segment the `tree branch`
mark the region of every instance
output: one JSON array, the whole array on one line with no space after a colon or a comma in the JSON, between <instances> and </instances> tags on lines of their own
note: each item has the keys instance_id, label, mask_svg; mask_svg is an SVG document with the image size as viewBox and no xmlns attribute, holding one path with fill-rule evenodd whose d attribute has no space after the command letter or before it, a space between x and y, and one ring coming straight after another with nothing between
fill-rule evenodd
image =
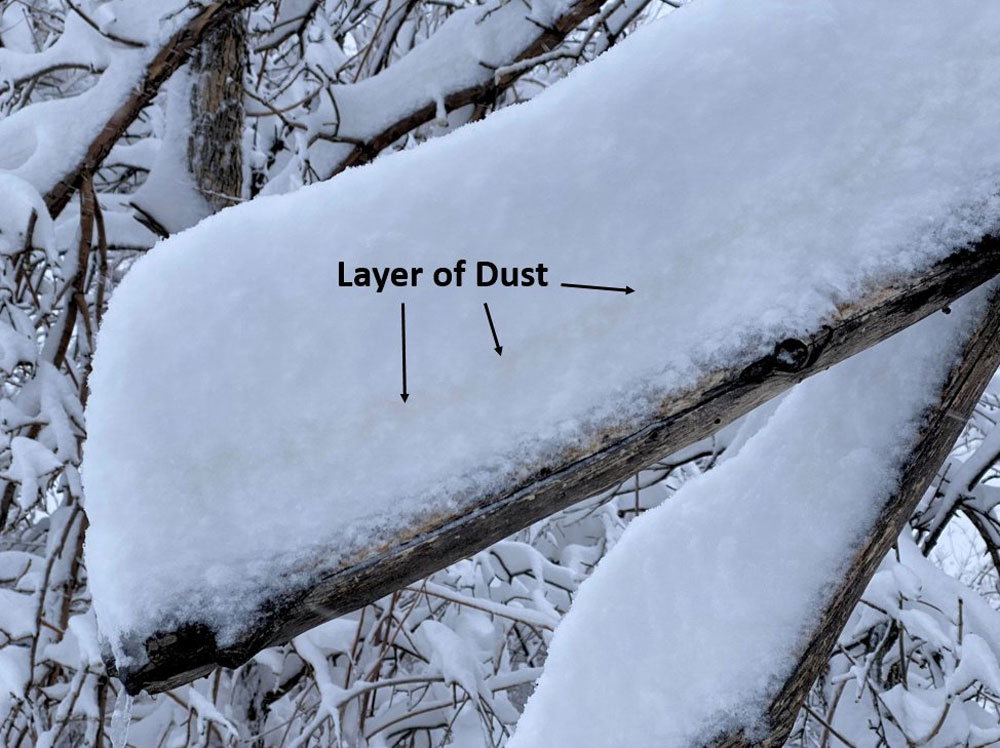
<instances>
[{"instance_id":1,"label":"tree branch","mask_svg":"<svg viewBox=\"0 0 1000 748\"><path fill-rule=\"evenodd\" d=\"M560 458L535 467L528 481L488 496L458 496L452 505L475 506L471 511L432 515L382 537L378 546L364 549L335 566L317 557L311 583L290 587L258 610L232 644L221 648L208 624L195 622L164 630L147 639L124 644L131 661L117 673L130 692L166 690L205 674L218 664L235 668L264 647L281 643L314 626L362 606L473 553L565 507L610 488L646 466L708 435L802 380L877 343L930 314L1000 273L1000 239L986 237L974 247L962 249L932 267L868 290L857 302L841 305L838 313L810 335L777 342L773 352L744 367L707 371L697 386L669 397L641 422L595 434L587 450L566 451ZM931 475L940 463L929 457L912 469ZM882 531L895 538L895 524ZM961 412L965 399L950 407Z\"/></svg>"},{"instance_id":2,"label":"tree branch","mask_svg":"<svg viewBox=\"0 0 1000 748\"><path fill-rule=\"evenodd\" d=\"M829 656L849 618L882 560L888 554L949 453L994 373L1000 365L1000 290L995 290L985 313L964 347L961 359L952 369L936 404L930 408L918 442L904 464L898 488L885 504L877 519L850 559L850 566L836 588L830 591L826 604L805 641L789 644L801 652L797 666L770 703L767 713L771 729L766 736L751 738L742 730L723 735L707 744L712 748L779 748L784 745L813 683L826 669Z\"/></svg>"},{"instance_id":3,"label":"tree branch","mask_svg":"<svg viewBox=\"0 0 1000 748\"><path fill-rule=\"evenodd\" d=\"M436 82L440 100L447 112L472 104L490 105L525 71L520 63L543 56L563 43L567 35L600 10L604 0L571 0L548 26L540 26L530 18L530 9L525 9L522 21L532 32L522 38L509 32L510 19L505 16L485 15L475 27L475 33L491 40L492 44L509 36L519 39L517 45L508 43L501 55L502 59L479 62L470 70L457 49L451 56L460 55L451 63L438 66L447 72ZM407 102L400 107L395 90L412 69L414 81L424 74L422 59L404 57L392 67L358 84L331 87L331 96L347 96L355 86L362 86L364 107L351 112L352 132L340 133L339 116L333 134L325 127L317 137L336 143L350 143L352 148L325 165L324 179L330 179L350 167L367 163L398 139L436 117L439 109L437 99L429 94L418 103ZM370 107L371 101L387 101L396 111ZM461 13L482 12L476 8L467 8ZM376 93L385 88L385 97ZM425 44L435 43L433 36ZM486 62L492 62L496 67L487 66ZM446 47L442 54L450 56Z\"/></svg>"}]
</instances>

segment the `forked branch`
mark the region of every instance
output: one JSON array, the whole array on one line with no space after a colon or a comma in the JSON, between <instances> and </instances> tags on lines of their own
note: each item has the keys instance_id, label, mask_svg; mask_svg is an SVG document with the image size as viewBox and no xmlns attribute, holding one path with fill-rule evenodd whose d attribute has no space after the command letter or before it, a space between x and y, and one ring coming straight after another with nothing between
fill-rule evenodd
<instances>
[{"instance_id":1,"label":"forked branch","mask_svg":"<svg viewBox=\"0 0 1000 748\"><path fill-rule=\"evenodd\" d=\"M1000 364L1000 290L995 290L983 316L965 345L960 361L953 367L936 403L929 410L918 441L905 462L896 491L887 501L875 522L849 558L849 567L837 586L831 590L806 639L798 643L789 642L789 648L800 652L797 666L770 702L767 712L770 729L766 736L748 737L749 727L722 735L708 744L709 748L779 748L784 745L794 725L797 715L813 684L826 668L829 656L849 618L882 560L888 554L954 445L980 397Z\"/></svg>"}]
</instances>

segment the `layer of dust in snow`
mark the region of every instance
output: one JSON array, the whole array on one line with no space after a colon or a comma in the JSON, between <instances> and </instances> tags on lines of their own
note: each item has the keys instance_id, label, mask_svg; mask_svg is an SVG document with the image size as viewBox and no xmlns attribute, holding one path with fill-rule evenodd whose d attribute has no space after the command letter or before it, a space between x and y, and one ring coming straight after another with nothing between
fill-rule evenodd
<instances>
[{"instance_id":1,"label":"layer of dust in snow","mask_svg":"<svg viewBox=\"0 0 1000 748\"><path fill-rule=\"evenodd\" d=\"M926 1L699 0L640 32L533 100L422 146L293 194L264 198L227 210L162 243L137 264L116 293L101 332L91 385L84 475L91 524L86 548L89 579L102 632L114 643L127 633L142 636L164 622L198 618L231 634L299 561L306 571L426 511L515 482L547 455L585 441L595 428L631 422L672 389L689 384L708 366L740 365L776 339L811 328L868 282L925 265L992 227L1000 211L994 192L1000 178L1000 3ZM548 266L548 287L476 288L472 269L461 288L436 288L431 272L462 258L510 267ZM338 261L352 277L355 266L424 267L416 288L338 287ZM409 401L400 402L400 305L406 302ZM632 295L561 288L561 282L635 287ZM482 305L488 301L504 351L497 357Z\"/></svg>"},{"instance_id":2,"label":"layer of dust in snow","mask_svg":"<svg viewBox=\"0 0 1000 748\"><path fill-rule=\"evenodd\" d=\"M509 744L516 748L708 745L726 729L763 727L764 708L801 656L806 634L823 607L824 595L868 531L894 487L927 408L935 401L971 324L982 308L982 290L950 316L938 314L795 388L780 404L766 424L723 464L683 486L670 500L637 518L584 584L565 619L556 630L543 673Z\"/></svg>"}]
</instances>

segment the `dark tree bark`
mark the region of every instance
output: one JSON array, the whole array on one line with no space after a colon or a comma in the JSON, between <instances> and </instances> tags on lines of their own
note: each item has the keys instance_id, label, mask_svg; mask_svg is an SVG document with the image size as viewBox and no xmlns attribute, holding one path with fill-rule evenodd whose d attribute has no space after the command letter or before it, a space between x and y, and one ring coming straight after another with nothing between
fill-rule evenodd
<instances>
[{"instance_id":1,"label":"dark tree bark","mask_svg":"<svg viewBox=\"0 0 1000 748\"><path fill-rule=\"evenodd\" d=\"M188 142L187 163L196 185L213 212L237 203L242 196L243 172L242 143L244 120L243 91L243 75L248 59L246 22L242 12L231 15L208 31L199 47L191 54L190 69L192 80L190 105L192 131Z\"/></svg>"}]
</instances>

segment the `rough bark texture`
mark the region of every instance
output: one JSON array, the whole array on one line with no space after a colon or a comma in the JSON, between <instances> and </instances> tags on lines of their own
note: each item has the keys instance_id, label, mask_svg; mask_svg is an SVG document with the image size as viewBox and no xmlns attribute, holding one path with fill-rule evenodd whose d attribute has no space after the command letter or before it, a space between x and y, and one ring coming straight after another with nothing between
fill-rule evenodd
<instances>
[{"instance_id":1,"label":"rough bark texture","mask_svg":"<svg viewBox=\"0 0 1000 748\"><path fill-rule=\"evenodd\" d=\"M196 185L213 212L237 203L242 196L243 173L242 144L244 117L243 94L243 75L247 62L247 30L244 15L239 12L226 18L206 33L201 44L191 55L190 67L192 80L191 97L191 133L188 143L187 163Z\"/></svg>"},{"instance_id":2,"label":"rough bark texture","mask_svg":"<svg viewBox=\"0 0 1000 748\"><path fill-rule=\"evenodd\" d=\"M116 143L144 108L153 100L160 88L187 60L189 55L210 31L244 9L254 4L257 0L222 0L207 5L180 30L171 37L150 63L139 83L123 104L112 113L105 125L87 148L79 163L59 180L45 195L45 204L53 218L58 216L87 176L95 173Z\"/></svg>"},{"instance_id":3,"label":"rough bark texture","mask_svg":"<svg viewBox=\"0 0 1000 748\"><path fill-rule=\"evenodd\" d=\"M875 524L870 529L851 558L849 567L837 587L833 589L807 640L799 645L801 655L797 666L770 704L767 714L770 722L770 733L750 739L742 732L726 734L709 743L710 748L779 748L784 745L793 727L797 715L812 685L827 666L829 656L848 619L882 560L889 552L949 453L994 373L1000 365L1000 289L993 293L988 307L977 328L967 342L960 362L953 368L941 392L939 401L929 412L919 440L906 461L897 491L885 504Z\"/></svg>"},{"instance_id":4,"label":"rough bark texture","mask_svg":"<svg viewBox=\"0 0 1000 748\"><path fill-rule=\"evenodd\" d=\"M537 466L530 480L493 495L454 497L467 511L430 516L335 566L317 557L311 586L291 587L261 608L234 645L219 647L209 626L195 622L159 632L145 641L127 645L133 662L118 673L130 692L166 690L205 674L217 665L236 667L264 647L282 643L305 630L364 605L475 552L563 508L612 487L644 467L704 437L804 379L875 344L942 307L1000 273L1000 240L988 236L973 248L961 250L923 272L899 278L869 292L855 303L843 305L836 316L809 336L776 342L773 352L744 367L707 372L697 387L665 396L658 410L631 427L595 434L588 448L566 452L559 461ZM906 483L916 485L940 465L937 452L922 454L907 474ZM866 565L838 605L845 606L869 569ZM896 526L888 518L884 537L895 538ZM824 639L808 649L828 652ZM963 389L962 401L950 407L959 411L969 394ZM839 628L823 635L835 636ZM950 446L953 435L943 439Z\"/></svg>"}]
</instances>

